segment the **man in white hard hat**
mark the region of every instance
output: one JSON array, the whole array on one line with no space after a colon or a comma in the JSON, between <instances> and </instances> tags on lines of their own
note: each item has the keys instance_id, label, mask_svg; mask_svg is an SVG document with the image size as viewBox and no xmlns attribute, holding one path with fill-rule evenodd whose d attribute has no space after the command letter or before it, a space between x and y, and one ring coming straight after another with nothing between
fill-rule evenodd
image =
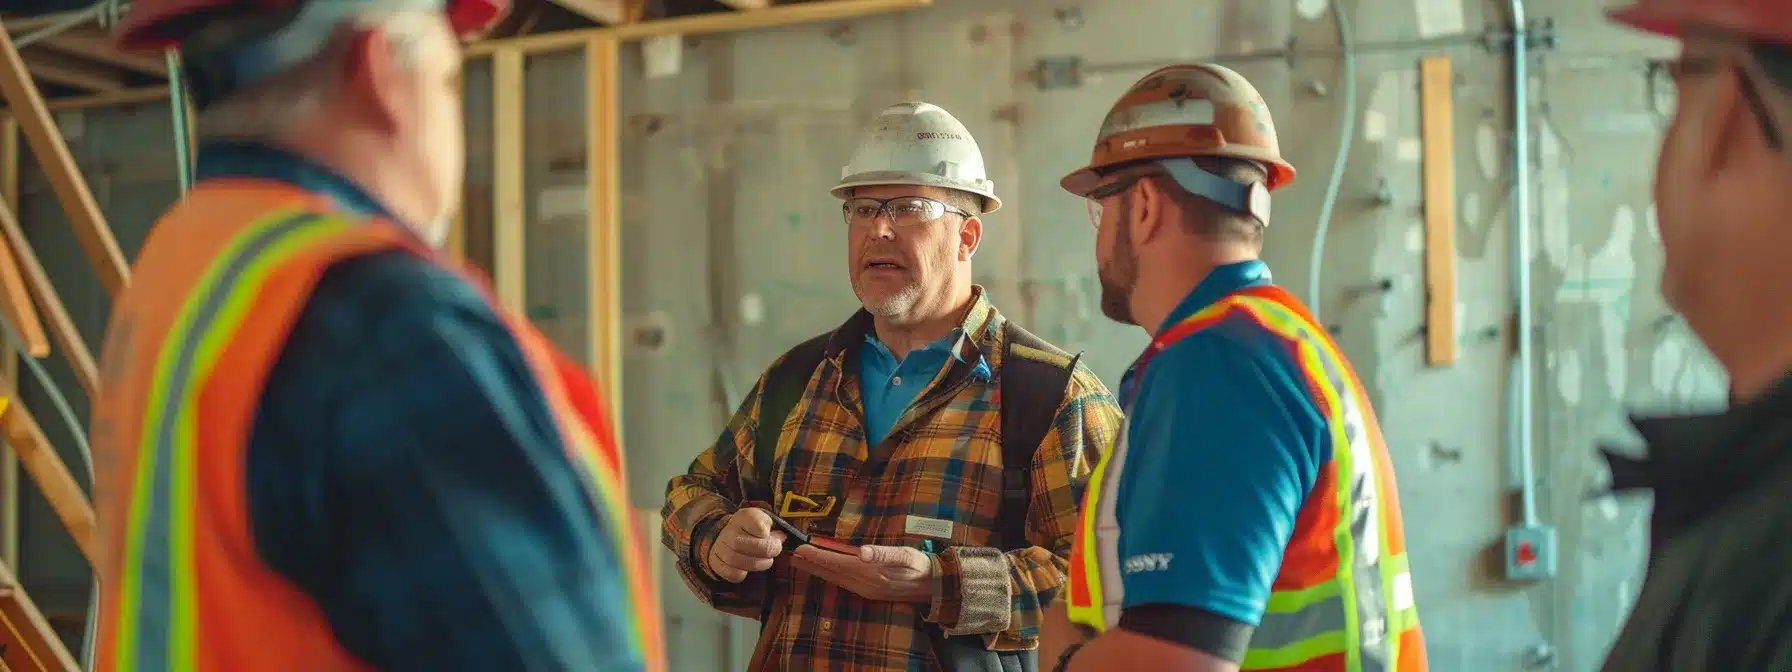
<instances>
[{"instance_id":1,"label":"man in white hard hat","mask_svg":"<svg viewBox=\"0 0 1792 672\"><path fill-rule=\"evenodd\" d=\"M692 591L719 610L763 621L751 670L847 669L891 672L935 666L948 670L1036 669L1036 637L1042 611L1062 593L1081 490L1100 449L1118 432L1118 404L1099 380L1073 357L1008 322L971 279L971 261L981 241L982 215L1001 207L975 141L961 123L936 105L911 101L882 110L835 188L848 232L848 276L863 308L836 329L789 350L770 366L715 443L669 484L663 537Z\"/></svg>"}]
</instances>

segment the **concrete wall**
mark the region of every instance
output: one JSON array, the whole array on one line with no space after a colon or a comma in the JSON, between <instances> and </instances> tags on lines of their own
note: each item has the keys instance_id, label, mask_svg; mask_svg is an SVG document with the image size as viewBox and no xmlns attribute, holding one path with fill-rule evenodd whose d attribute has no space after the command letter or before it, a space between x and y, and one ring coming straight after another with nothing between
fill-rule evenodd
<instances>
[{"instance_id":1,"label":"concrete wall","mask_svg":"<svg viewBox=\"0 0 1792 672\"><path fill-rule=\"evenodd\" d=\"M1554 19L1556 44L1532 61L1534 250L1537 464L1541 518L1561 533L1558 578L1530 586L1503 582L1498 548L1513 511L1506 394L1513 332L1509 60L1479 44L1484 27L1506 23L1504 3L1461 0L1358 0L1344 4L1360 48L1355 81L1359 119L1323 258L1322 310L1374 395L1399 476L1418 594L1435 670L1594 669L1641 580L1646 505L1592 497L1605 476L1591 450L1597 441L1629 441L1624 409L1711 403L1722 396L1723 380L1662 305L1654 285L1659 259L1648 189L1656 136L1672 106L1648 86L1646 61L1668 45L1634 39L1603 23L1598 0L1533 1L1532 17ZM978 138L1007 207L989 218L976 273L1002 309L1042 336L1078 351L1111 383L1144 344L1144 335L1100 316L1090 228L1083 204L1056 188L1057 178L1086 158L1095 127L1118 92L1159 64L1297 45L1298 58L1230 59L1264 91L1301 179L1279 195L1265 255L1281 281L1305 297L1320 205L1338 145L1345 94L1326 0L1187 2L1176 0L940 0L935 9L839 24L689 40L678 75L648 79L637 46L624 47L622 92L626 437L637 506L657 508L664 482L711 442L733 402L781 350L842 320L856 306L844 276L844 232L829 190L865 122L883 105L917 97L951 109ZM583 62L570 54L532 58L529 73L530 312L560 340L584 355L578 239ZM1417 58L1442 53L1455 59L1461 359L1447 369L1425 367ZM154 144L163 109L148 107L81 114L86 132L74 140L122 239L132 242L173 188L152 175L171 163ZM664 584L675 670L739 669L743 628L695 602L667 567ZM27 183L26 217L43 254L83 321L98 319L104 301L39 179ZM34 503L24 571L29 585L82 580L78 562L39 501ZM489 74L479 63L469 70L470 207L489 210ZM1080 57L1081 84L1041 90L1032 74L1042 58Z\"/></svg>"}]
</instances>

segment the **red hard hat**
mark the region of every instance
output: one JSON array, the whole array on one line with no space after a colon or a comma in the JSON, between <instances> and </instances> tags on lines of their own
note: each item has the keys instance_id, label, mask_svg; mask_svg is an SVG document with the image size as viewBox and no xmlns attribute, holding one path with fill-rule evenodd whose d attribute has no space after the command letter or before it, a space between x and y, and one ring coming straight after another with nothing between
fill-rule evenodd
<instances>
[{"instance_id":1,"label":"red hard hat","mask_svg":"<svg viewBox=\"0 0 1792 672\"><path fill-rule=\"evenodd\" d=\"M129 50L165 49L178 46L183 36L171 32L171 22L194 14L236 7L264 11L277 10L305 0L131 0L127 14L121 19L116 35L120 47ZM489 28L505 15L510 5L509 0L443 0L443 9L454 31L463 37L476 34Z\"/></svg>"},{"instance_id":2,"label":"red hard hat","mask_svg":"<svg viewBox=\"0 0 1792 672\"><path fill-rule=\"evenodd\" d=\"M1637 0L1633 5L1609 9L1608 16L1614 20L1643 31L1671 37L1679 37L1687 26L1701 26L1747 36L1754 39L1779 43L1792 43L1792 4L1782 0Z\"/></svg>"}]
</instances>

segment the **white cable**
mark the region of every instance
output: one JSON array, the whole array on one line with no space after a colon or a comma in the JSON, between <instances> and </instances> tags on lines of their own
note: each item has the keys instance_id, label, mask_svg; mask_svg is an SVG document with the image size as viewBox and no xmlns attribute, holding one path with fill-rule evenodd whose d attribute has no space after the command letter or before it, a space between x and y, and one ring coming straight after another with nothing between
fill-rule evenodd
<instances>
[{"instance_id":1,"label":"white cable","mask_svg":"<svg viewBox=\"0 0 1792 672\"><path fill-rule=\"evenodd\" d=\"M1315 318L1323 319L1320 309L1322 303L1320 285L1325 247L1331 219L1340 194L1350 148L1354 141L1357 110L1357 85L1354 43L1348 20L1338 0L1334 0L1331 5L1336 20L1342 63L1342 85L1344 97L1339 146L1334 161L1333 170L1321 208L1315 233L1309 268L1309 284L1307 296L1309 307Z\"/></svg>"}]
</instances>

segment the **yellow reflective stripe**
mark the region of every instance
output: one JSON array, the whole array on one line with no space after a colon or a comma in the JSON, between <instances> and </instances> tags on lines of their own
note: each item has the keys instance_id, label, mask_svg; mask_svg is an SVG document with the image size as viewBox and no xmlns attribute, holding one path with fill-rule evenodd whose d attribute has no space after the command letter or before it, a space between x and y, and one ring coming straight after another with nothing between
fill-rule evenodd
<instances>
[{"instance_id":1,"label":"yellow reflective stripe","mask_svg":"<svg viewBox=\"0 0 1792 672\"><path fill-rule=\"evenodd\" d=\"M1115 452L1111 449L1104 452L1093 470L1085 488L1083 505L1079 521L1079 533L1085 541L1082 547L1081 575L1089 601L1088 606L1080 606L1067 601L1069 619L1074 623L1086 625L1100 632L1106 629L1104 611L1105 607L1101 589L1100 546L1102 541L1096 534L1101 495L1105 480L1107 468Z\"/></svg>"},{"instance_id":2,"label":"yellow reflective stripe","mask_svg":"<svg viewBox=\"0 0 1792 672\"><path fill-rule=\"evenodd\" d=\"M1275 614L1290 614L1319 603L1341 597L1343 593L1340 584L1334 580L1329 580L1323 583L1306 588L1276 591L1271 594L1265 612Z\"/></svg>"},{"instance_id":3,"label":"yellow reflective stripe","mask_svg":"<svg viewBox=\"0 0 1792 672\"><path fill-rule=\"evenodd\" d=\"M1276 301L1256 297L1234 296L1228 302L1248 311L1262 323L1294 343L1304 374L1314 383L1329 411L1327 419L1333 442L1332 458L1334 465L1337 504L1341 509L1338 523L1333 532L1337 562L1336 584L1341 595L1347 598L1352 591L1345 588L1355 583L1356 543L1350 528L1354 498L1350 495L1351 475L1355 469L1351 444L1345 430L1343 407L1339 383L1323 373L1328 369L1320 357L1330 357L1334 362L1341 361L1326 340L1317 336L1317 327ZM1344 631L1339 644L1360 641L1361 622L1356 599L1342 599ZM1360 670L1360 648L1355 646L1344 646L1347 670ZM1308 648L1310 642L1274 651L1282 652ZM1315 334L1311 337L1303 337L1301 331ZM1327 650L1314 655L1336 652Z\"/></svg>"},{"instance_id":4,"label":"yellow reflective stripe","mask_svg":"<svg viewBox=\"0 0 1792 672\"><path fill-rule=\"evenodd\" d=\"M1252 648L1247 651L1240 671L1286 668L1323 656L1346 652L1352 649L1348 644L1351 640L1345 631L1332 631L1318 634L1294 644L1279 648L1271 649Z\"/></svg>"},{"instance_id":5,"label":"yellow reflective stripe","mask_svg":"<svg viewBox=\"0 0 1792 672\"><path fill-rule=\"evenodd\" d=\"M157 356L140 440L138 461L128 514L123 567L119 583L115 655L119 670L194 670L197 664L197 584L193 524L197 497L196 466L197 398L220 353L253 304L260 286L274 267L316 240L348 228L348 223L296 211L273 211L242 231L216 256L182 306Z\"/></svg>"},{"instance_id":6,"label":"yellow reflective stripe","mask_svg":"<svg viewBox=\"0 0 1792 672\"><path fill-rule=\"evenodd\" d=\"M576 428L567 428L568 439L574 446L575 462L580 464L593 491L592 496L608 524L617 554L621 557L625 571L630 578L629 587L633 603L639 610L654 606L653 597L645 592L651 589L651 579L642 554L635 552L638 545L633 532L636 523L625 514L630 511L621 476L600 453L593 439ZM631 618L629 622L631 643L635 645L637 653L651 655L647 624L643 618ZM558 410L570 407L561 402L556 404ZM567 417L574 417L575 413L566 410Z\"/></svg>"}]
</instances>

